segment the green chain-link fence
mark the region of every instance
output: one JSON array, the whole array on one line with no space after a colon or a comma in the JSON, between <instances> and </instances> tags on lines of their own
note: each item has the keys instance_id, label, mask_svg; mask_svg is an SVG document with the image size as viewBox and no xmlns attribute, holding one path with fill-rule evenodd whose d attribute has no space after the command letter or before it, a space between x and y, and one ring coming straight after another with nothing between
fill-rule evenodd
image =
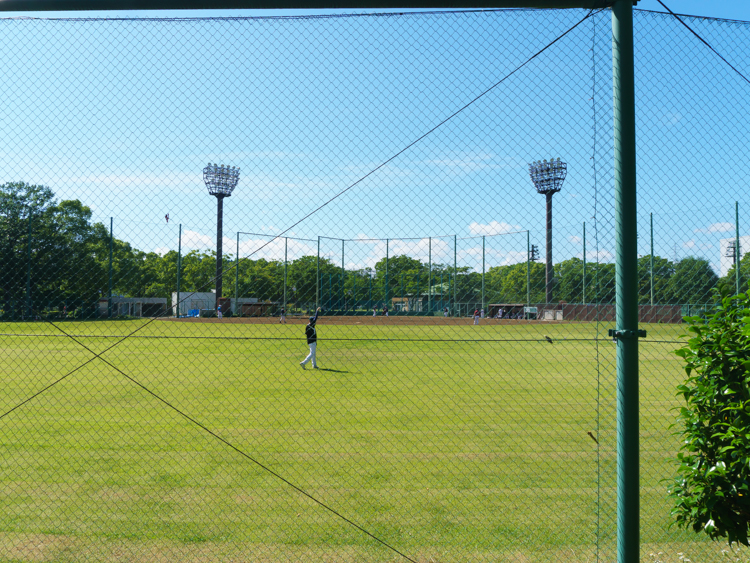
<instances>
[{"instance_id":1,"label":"green chain-link fence","mask_svg":"<svg viewBox=\"0 0 750 563\"><path fill-rule=\"evenodd\" d=\"M171 19L0 19L3 58L0 211L0 436L0 559L4 561L614 561L616 516L615 347L607 332L614 327L615 271L611 17L609 10L494 10L320 17ZM639 316L648 336L640 341L641 523L642 561L724 561L723 546L672 527L666 489L679 443L673 431L676 386L685 375L673 351L684 343L682 317L711 308L715 286L746 290L750 273L746 156L750 129L748 84L668 14L634 11L638 179ZM750 24L686 17L685 21L746 74ZM239 182L223 204L221 296L217 301L217 203L202 181L209 163L240 168ZM547 190L552 157L567 173L552 202L550 280L547 276ZM319 306L317 370L299 365L309 352L304 326Z\"/></svg>"}]
</instances>

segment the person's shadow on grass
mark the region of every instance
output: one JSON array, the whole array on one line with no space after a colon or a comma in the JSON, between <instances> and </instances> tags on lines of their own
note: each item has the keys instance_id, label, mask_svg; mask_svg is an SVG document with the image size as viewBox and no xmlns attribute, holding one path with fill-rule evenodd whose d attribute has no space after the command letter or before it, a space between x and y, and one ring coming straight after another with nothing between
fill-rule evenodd
<instances>
[{"instance_id":1,"label":"person's shadow on grass","mask_svg":"<svg viewBox=\"0 0 750 563\"><path fill-rule=\"evenodd\" d=\"M350 373L349 371L345 370L338 370L330 368L318 368L318 371L324 371L336 373Z\"/></svg>"}]
</instances>

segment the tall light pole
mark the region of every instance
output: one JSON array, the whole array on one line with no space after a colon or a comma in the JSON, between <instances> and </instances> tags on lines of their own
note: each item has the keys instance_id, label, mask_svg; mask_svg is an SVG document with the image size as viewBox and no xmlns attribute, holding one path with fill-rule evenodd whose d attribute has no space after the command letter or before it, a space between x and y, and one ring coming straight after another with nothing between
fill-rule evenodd
<instances>
[{"instance_id":1,"label":"tall light pole","mask_svg":"<svg viewBox=\"0 0 750 563\"><path fill-rule=\"evenodd\" d=\"M216 278L216 296L215 307L218 311L219 301L222 296L222 255L223 207L223 199L230 196L235 188L239 179L240 169L238 168L214 164L209 163L203 170L203 178L210 195L217 197L217 255Z\"/></svg>"},{"instance_id":2,"label":"tall light pole","mask_svg":"<svg viewBox=\"0 0 750 563\"><path fill-rule=\"evenodd\" d=\"M529 166L530 177L538 193L546 196L546 303L550 304L553 300L553 282L552 247L552 196L560 191L567 173L567 164L558 158L554 159L532 162Z\"/></svg>"}]
</instances>

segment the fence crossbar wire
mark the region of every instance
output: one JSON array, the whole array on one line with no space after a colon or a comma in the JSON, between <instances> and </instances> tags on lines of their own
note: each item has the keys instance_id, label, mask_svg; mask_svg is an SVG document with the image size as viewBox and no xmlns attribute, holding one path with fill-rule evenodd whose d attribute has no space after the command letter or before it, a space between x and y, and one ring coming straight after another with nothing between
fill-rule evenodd
<instances>
[{"instance_id":1,"label":"fence crossbar wire","mask_svg":"<svg viewBox=\"0 0 750 563\"><path fill-rule=\"evenodd\" d=\"M550 343L546 338L519 338L515 339L499 338L388 338L351 338L327 337L325 341L352 342L452 342L458 343L465 342L531 342ZM132 338L163 340L216 340L239 341L283 341L300 342L298 337L264 337L224 336L190 336L144 335L142 336L132 336ZM552 340L556 342L591 342L607 340L598 336L591 338L563 338L557 337ZM67 335L57 334L32 334L10 333L3 336L24 337L64 337ZM78 338L93 338L102 339L123 337L120 335L114 335L106 336L86 334L78 334ZM644 340L653 343L666 343L685 344L680 341L666 341Z\"/></svg>"},{"instance_id":2,"label":"fence crossbar wire","mask_svg":"<svg viewBox=\"0 0 750 563\"><path fill-rule=\"evenodd\" d=\"M290 481L237 446L227 440L190 415L171 403L102 356L102 355L120 342L114 344L102 352L96 353L72 334L51 323L54 327L87 351L92 354L92 358L65 376L66 377L91 362L98 359L147 393L214 438L239 454L296 491L384 546L412 563L418 563L415 559L405 554L345 516L333 508ZM63 379L63 378L62 378L46 388L50 388ZM0 416L0 419L16 408ZM38 396L44 391L40 391L34 396ZM34 398L30 397L26 402Z\"/></svg>"},{"instance_id":3,"label":"fence crossbar wire","mask_svg":"<svg viewBox=\"0 0 750 563\"><path fill-rule=\"evenodd\" d=\"M660 5L664 8L699 40L715 54L727 65L749 84L750 84L750 79L734 66L710 44L678 15L665 5L661 0L657 0Z\"/></svg>"}]
</instances>

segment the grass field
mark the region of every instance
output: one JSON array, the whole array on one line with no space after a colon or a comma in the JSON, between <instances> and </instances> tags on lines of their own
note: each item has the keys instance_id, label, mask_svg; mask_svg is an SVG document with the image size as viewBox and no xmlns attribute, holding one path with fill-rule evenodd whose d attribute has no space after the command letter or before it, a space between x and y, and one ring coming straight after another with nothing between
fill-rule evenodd
<instances>
[{"instance_id":1,"label":"grass field","mask_svg":"<svg viewBox=\"0 0 750 563\"><path fill-rule=\"evenodd\" d=\"M615 402L614 345L606 338L596 341L596 323L446 325L340 324L324 318L319 325L319 370L302 370L298 364L306 354L302 325L156 320L62 323L66 336L45 322L0 324L1 414L68 374L62 380L0 420L0 561L407 561L340 517L347 518L415 561L597 561L614 561L615 517ZM643 561L677 561L681 552L694 561L721 560L721 547L670 528L664 479L670 477L677 440L671 433L675 386L684 375L673 352L684 327L652 324L642 345L641 397ZM241 451L232 449L176 411L184 412ZM138 332L101 356L122 372L93 357L138 328ZM335 515L310 497L340 513Z\"/></svg>"}]
</instances>

